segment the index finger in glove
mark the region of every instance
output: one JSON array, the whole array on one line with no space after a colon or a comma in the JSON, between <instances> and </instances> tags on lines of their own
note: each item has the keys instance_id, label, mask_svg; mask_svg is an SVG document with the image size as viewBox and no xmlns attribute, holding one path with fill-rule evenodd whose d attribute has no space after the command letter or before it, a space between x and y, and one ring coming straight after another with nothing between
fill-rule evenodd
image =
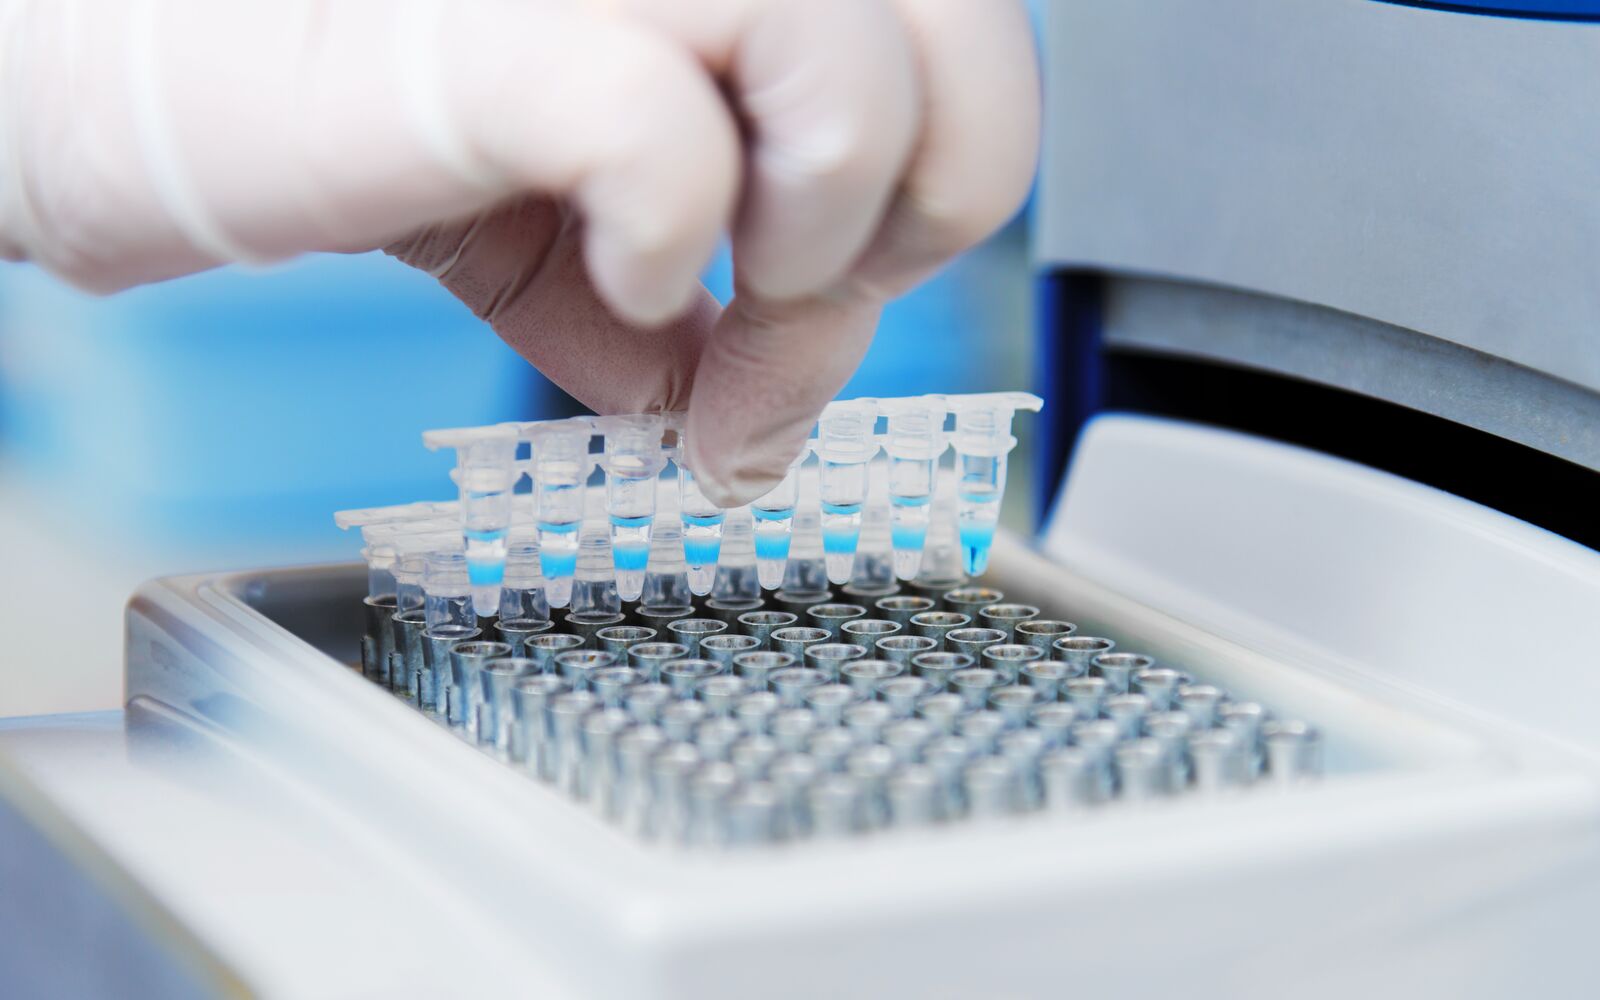
<instances>
[{"instance_id":1,"label":"index finger in glove","mask_svg":"<svg viewBox=\"0 0 1600 1000\"><path fill-rule=\"evenodd\" d=\"M706 342L694 378L687 423L687 459L708 499L728 508L756 499L775 486L801 451L820 410L836 395L861 362L878 323L883 303L875 297L848 290L831 295L773 303L742 292L725 309Z\"/></svg>"}]
</instances>

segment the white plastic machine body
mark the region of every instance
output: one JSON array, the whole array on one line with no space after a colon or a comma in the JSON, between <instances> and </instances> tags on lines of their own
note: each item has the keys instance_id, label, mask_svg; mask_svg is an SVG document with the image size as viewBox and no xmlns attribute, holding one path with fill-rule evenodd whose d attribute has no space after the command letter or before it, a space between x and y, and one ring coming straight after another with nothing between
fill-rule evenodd
<instances>
[{"instance_id":1,"label":"white plastic machine body","mask_svg":"<svg viewBox=\"0 0 1600 1000\"><path fill-rule=\"evenodd\" d=\"M1504 996L1537 984L1542 996L1587 996L1596 960L1584 945L1600 879L1600 771L1588 738L1598 682L1571 668L1600 649L1600 555L1467 502L1367 469L1256 439L1141 418L1105 418L1086 437L1060 509L1035 550L1012 537L998 545L992 581L1017 596L1068 609L1089 629L1139 638L1144 649L1324 728L1330 774L1314 787L948 827L734 854L644 846L429 721L320 649L358 630L363 574L356 566L180 578L150 585L130 606L126 717L11 725L0 731L9 824L38 829L36 870L68 864L100 892L75 892L53 913L23 891L0 906L12 951L21 928L67 936L80 918L127 934L209 992L222 984L260 996L458 995L471 991L580 997L1057 996L1068 987L1098 996ZM84 962L126 961L131 945Z\"/></svg>"},{"instance_id":2,"label":"white plastic machine body","mask_svg":"<svg viewBox=\"0 0 1600 1000\"><path fill-rule=\"evenodd\" d=\"M127 710L116 715L0 722L0 970L7 996L529 996L641 1000L926 997L1592 997L1600 969L1590 938L1600 896L1600 553L1486 506L1319 451L1179 419L1106 411L1087 421L1038 538L1000 536L987 582L1322 729L1328 775L1313 785L931 828L738 852L684 851L641 843L468 744L352 671L366 582L360 565L253 571L154 581L128 607ZM1600 66L1552 58L1589 26L1479 18L1357 0L1076 3L1060 0L1047 17L1052 107L1041 216L1040 266L1091 273L1106 284L1104 339L1114 347L1195 355L1208 330L1259 335L1225 342L1229 362L1292 375L1292 345L1318 344L1343 365L1328 383L1395 402L1516 403L1435 414L1541 450L1545 430L1579 466L1593 369L1552 380L1581 343L1583 299L1545 306L1559 345L1500 352L1482 328L1455 335L1439 257L1411 253L1426 315L1394 313L1398 294L1334 244L1285 284L1258 268L1293 264L1268 246L1313 222L1330 232L1397 222L1397 215L1282 221L1293 197L1225 225L1227 164L1190 174L1186 212L1116 213L1175 183L1126 116L1089 113L1118 99L1148 101L1131 120L1153 120L1194 86L1146 87L1139 80L1205 80L1266 94L1298 64L1270 42L1311 30L1319 52L1358 58L1364 37L1442 58L1500 29L1509 40L1495 71L1526 82L1559 71L1576 87ZM1275 121L1221 100L1181 105L1185 123L1244 155ZM1494 391L1433 391L1395 366L1428 344L1446 344L1436 370ZM1427 120L1428 90L1385 86L1388 125ZM1284 137L1302 164L1318 163L1316 128ZM1385 372L1358 364L1357 344L1392 345ZM1458 194L1471 190L1482 156L1450 174ZM1576 241L1594 217L1583 209L1558 220ZM1319 134L1343 143L1360 121L1352 116ZM1462 217L1489 227L1492 197ZM1592 114L1590 102L1534 115ZM1546 389L1579 401L1556 412Z\"/></svg>"}]
</instances>

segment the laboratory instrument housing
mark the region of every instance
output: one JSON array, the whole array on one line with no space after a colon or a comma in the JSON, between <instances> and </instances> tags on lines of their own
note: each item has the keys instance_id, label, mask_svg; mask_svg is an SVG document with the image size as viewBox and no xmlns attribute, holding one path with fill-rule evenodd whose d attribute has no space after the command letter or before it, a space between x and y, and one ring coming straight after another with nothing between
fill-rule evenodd
<instances>
[{"instance_id":1,"label":"laboratory instrument housing","mask_svg":"<svg viewBox=\"0 0 1600 1000\"><path fill-rule=\"evenodd\" d=\"M1032 540L1000 532L983 585L1172 664L1322 732L1324 776L1312 786L1105 804L1071 819L1041 814L711 852L640 839L471 744L350 669L367 581L361 565L216 574L152 582L129 605L125 714L0 727L0 832L23 859L0 906L0 965L80 995L457 995L471 991L602 998L949 996L1590 996L1600 968L1589 942L1600 891L1599 563L1593 519L1600 475L1600 299L1593 266L1600 239L1600 9L1579 0L1437 5L1348 0L1044 4L1048 132L1035 218L1041 288L1040 528Z\"/></svg>"}]
</instances>

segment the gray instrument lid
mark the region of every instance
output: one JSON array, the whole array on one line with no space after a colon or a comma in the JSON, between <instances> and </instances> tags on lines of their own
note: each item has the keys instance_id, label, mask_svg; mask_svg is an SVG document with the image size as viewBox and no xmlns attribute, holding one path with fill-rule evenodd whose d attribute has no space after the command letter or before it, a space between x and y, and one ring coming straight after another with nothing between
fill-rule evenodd
<instances>
[{"instance_id":1,"label":"gray instrument lid","mask_svg":"<svg viewBox=\"0 0 1600 1000\"><path fill-rule=\"evenodd\" d=\"M1039 263L1221 286L1207 301L1180 303L1170 289L1134 291L1138 301L1113 301L1109 338L1284 371L1410 405L1600 468L1595 396L1600 394L1600 100L1600 25L1494 18L1342 0L1230 0L1084 4L1057 0L1045 18L1049 112L1037 228ZM1289 303L1230 296L1226 288L1264 294ZM1295 302L1327 307L1294 312Z\"/></svg>"}]
</instances>

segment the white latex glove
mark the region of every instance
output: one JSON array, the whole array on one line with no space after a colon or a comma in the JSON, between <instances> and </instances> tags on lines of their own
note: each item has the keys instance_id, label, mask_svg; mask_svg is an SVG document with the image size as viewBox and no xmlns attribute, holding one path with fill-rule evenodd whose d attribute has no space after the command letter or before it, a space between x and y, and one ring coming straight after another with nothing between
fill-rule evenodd
<instances>
[{"instance_id":1,"label":"white latex glove","mask_svg":"<svg viewBox=\"0 0 1600 1000\"><path fill-rule=\"evenodd\" d=\"M357 251L380 247L434 275L552 380L601 413L689 408L689 458L710 498L728 505L756 498L779 478L820 410L856 368L886 301L989 233L1017 209L1032 176L1038 129L1038 79L1028 22L1017 0L188 0L0 0L0 253L37 262L82 287L104 292L235 261L266 262L310 250ZM722 312L696 280L723 230L733 232L738 297Z\"/></svg>"}]
</instances>

